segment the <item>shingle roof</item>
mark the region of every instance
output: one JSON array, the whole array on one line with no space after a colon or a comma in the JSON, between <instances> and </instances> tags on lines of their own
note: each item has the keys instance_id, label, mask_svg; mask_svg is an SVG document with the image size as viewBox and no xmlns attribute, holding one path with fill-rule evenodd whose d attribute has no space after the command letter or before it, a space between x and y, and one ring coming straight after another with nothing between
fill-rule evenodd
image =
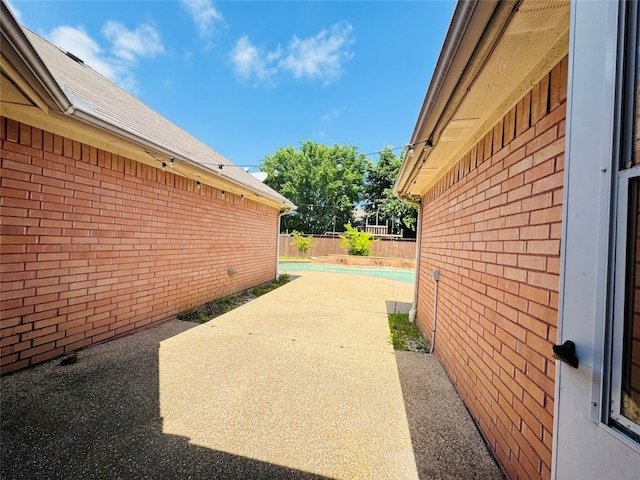
<instances>
[{"instance_id":1,"label":"shingle roof","mask_svg":"<svg viewBox=\"0 0 640 480\"><path fill-rule=\"evenodd\" d=\"M54 78L76 109L80 110L132 135L146 139L168 151L175 154L176 159L182 159L199 165L204 169L251 189L261 196L265 196L282 203L287 208L295 208L291 202L244 170L177 126L88 66L73 59L58 48L31 31L24 29L26 36ZM229 167L220 169L218 165L224 165Z\"/></svg>"}]
</instances>

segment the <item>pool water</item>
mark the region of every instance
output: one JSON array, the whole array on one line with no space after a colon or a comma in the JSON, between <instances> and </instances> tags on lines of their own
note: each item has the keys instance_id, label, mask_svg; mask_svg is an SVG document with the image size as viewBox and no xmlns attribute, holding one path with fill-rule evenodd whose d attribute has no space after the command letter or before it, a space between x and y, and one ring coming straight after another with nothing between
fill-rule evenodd
<instances>
[{"instance_id":1,"label":"pool water","mask_svg":"<svg viewBox=\"0 0 640 480\"><path fill-rule=\"evenodd\" d=\"M373 276L408 282L414 282L415 278L415 272L413 269L409 270L403 269L396 269L388 267L374 267L346 266L322 264L316 264L296 262L280 262L279 267L281 273L289 273L295 271L313 271L324 272L343 273L364 275Z\"/></svg>"}]
</instances>

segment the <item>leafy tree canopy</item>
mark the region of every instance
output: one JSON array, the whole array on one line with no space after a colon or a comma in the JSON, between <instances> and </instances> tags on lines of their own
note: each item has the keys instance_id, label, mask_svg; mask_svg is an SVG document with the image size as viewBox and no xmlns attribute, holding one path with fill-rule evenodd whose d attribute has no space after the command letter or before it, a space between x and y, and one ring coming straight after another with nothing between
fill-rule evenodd
<instances>
[{"instance_id":1,"label":"leafy tree canopy","mask_svg":"<svg viewBox=\"0 0 640 480\"><path fill-rule=\"evenodd\" d=\"M342 225L352 223L353 209L362 199L364 177L371 164L365 155L357 153L357 146L329 146L311 141L303 141L297 149L291 146L280 148L272 155L265 156L260 166L261 171L269 173L265 183L292 201L298 208L294 213L282 217L282 231L295 230L310 234L331 231L335 228L340 232Z\"/></svg>"},{"instance_id":2,"label":"leafy tree canopy","mask_svg":"<svg viewBox=\"0 0 640 480\"><path fill-rule=\"evenodd\" d=\"M417 208L413 205L402 201L394 196L392 192L393 186L400 169L404 155L404 150L397 157L391 147L387 147L379 153L378 162L371 165L366 173L364 192L364 208L367 215L378 215L379 221L385 221L392 220L407 231L412 232L415 236L417 213Z\"/></svg>"}]
</instances>

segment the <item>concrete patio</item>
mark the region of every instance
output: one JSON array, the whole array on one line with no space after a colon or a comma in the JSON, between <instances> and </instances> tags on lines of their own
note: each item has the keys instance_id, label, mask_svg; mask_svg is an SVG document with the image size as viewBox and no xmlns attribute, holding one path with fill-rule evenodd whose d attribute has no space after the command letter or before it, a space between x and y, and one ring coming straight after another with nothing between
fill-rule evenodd
<instances>
[{"instance_id":1,"label":"concrete patio","mask_svg":"<svg viewBox=\"0 0 640 480\"><path fill-rule=\"evenodd\" d=\"M0 477L4 479L135 478L246 479L403 479L454 478L499 479L503 477L436 358L427 354L393 351L388 339L387 312L406 310L412 295L412 284L379 278L304 271L290 283L202 326L175 320L140 333L79 352L77 364L61 367L58 360L2 378Z\"/></svg>"}]
</instances>

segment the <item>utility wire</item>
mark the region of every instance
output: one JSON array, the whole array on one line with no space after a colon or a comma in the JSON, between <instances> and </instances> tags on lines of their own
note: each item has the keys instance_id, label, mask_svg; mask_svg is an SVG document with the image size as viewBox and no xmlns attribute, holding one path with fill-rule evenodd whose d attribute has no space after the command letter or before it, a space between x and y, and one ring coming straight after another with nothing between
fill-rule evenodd
<instances>
[{"instance_id":1,"label":"utility wire","mask_svg":"<svg viewBox=\"0 0 640 480\"><path fill-rule=\"evenodd\" d=\"M404 149L408 149L411 155L414 148L416 146L423 143L429 146L433 146L433 142L430 139L422 141L416 142L412 144L406 144L400 147L393 147L395 148L386 147L381 150L363 154L367 157L373 155L382 153L385 151L394 151ZM232 163L228 164L207 162L203 162L210 167L216 167L220 170L222 170L226 167L233 167L245 169L247 171L252 168L260 168L262 165L237 165ZM158 158L150 152L145 152L160 162L165 168L168 166L175 169L172 164L172 156L169 160L170 166L166 162ZM196 180L183 174L183 176L195 181Z\"/></svg>"}]
</instances>

